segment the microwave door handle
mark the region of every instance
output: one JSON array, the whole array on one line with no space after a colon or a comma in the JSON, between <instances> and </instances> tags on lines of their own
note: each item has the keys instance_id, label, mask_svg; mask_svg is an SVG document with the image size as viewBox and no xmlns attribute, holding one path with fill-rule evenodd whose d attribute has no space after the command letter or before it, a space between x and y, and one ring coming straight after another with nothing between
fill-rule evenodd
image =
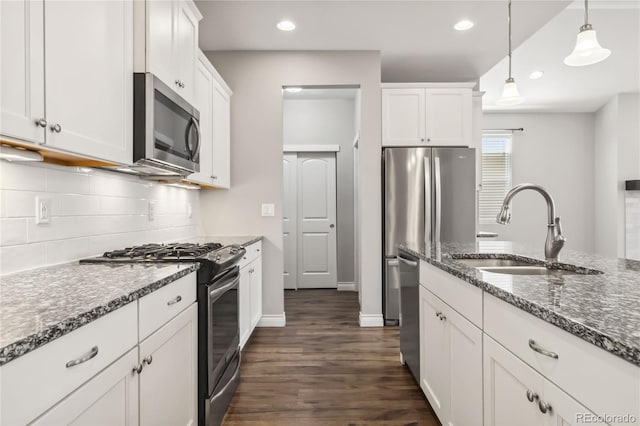
<instances>
[{"instance_id":1,"label":"microwave door handle","mask_svg":"<svg viewBox=\"0 0 640 426\"><path fill-rule=\"evenodd\" d=\"M194 149L191 153L191 159L194 160L198 155L200 149L201 143L201 133L198 121L193 117L191 117L191 121L193 125L195 128L197 137L196 141L196 145Z\"/></svg>"}]
</instances>

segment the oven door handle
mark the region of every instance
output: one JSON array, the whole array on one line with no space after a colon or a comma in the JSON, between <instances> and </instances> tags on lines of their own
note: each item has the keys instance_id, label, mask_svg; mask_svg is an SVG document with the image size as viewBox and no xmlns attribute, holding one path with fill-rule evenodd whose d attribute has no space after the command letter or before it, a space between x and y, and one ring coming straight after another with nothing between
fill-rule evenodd
<instances>
[{"instance_id":1,"label":"oven door handle","mask_svg":"<svg viewBox=\"0 0 640 426\"><path fill-rule=\"evenodd\" d=\"M227 280L224 281L224 284L219 287L217 287L209 292L209 300L211 301L216 299L227 291L232 288L238 284L240 279L239 274L235 274Z\"/></svg>"}]
</instances>

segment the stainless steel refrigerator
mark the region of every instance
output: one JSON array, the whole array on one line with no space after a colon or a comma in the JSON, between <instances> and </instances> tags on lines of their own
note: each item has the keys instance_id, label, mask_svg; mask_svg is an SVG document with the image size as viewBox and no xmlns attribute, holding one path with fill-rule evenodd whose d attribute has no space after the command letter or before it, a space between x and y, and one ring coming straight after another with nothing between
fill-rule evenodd
<instances>
[{"instance_id":1,"label":"stainless steel refrigerator","mask_svg":"<svg viewBox=\"0 0 640 426\"><path fill-rule=\"evenodd\" d=\"M385 325L398 325L400 306L400 278L397 255L397 244L406 244L419 249L432 242L475 242L476 232L476 199L475 148L466 148L393 147L383 149L384 196L384 230L383 234L384 262L384 307Z\"/></svg>"}]
</instances>

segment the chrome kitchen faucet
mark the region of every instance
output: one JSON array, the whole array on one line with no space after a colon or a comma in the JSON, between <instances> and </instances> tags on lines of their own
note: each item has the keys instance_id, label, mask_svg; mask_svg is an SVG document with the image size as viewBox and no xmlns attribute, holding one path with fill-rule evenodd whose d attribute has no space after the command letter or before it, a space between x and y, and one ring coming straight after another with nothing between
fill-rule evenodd
<instances>
[{"instance_id":1,"label":"chrome kitchen faucet","mask_svg":"<svg viewBox=\"0 0 640 426\"><path fill-rule=\"evenodd\" d=\"M548 214L547 235L545 245L545 257L547 262L557 262L558 254L565 244L566 240L562 233L560 221L560 217L555 217L555 206L554 201L550 194L542 187L538 185L529 183L514 186L506 195L499 213L496 219L497 223L504 225L511 223L511 210L510 212L511 201L516 194L524 190L530 189L538 192L546 199Z\"/></svg>"}]
</instances>

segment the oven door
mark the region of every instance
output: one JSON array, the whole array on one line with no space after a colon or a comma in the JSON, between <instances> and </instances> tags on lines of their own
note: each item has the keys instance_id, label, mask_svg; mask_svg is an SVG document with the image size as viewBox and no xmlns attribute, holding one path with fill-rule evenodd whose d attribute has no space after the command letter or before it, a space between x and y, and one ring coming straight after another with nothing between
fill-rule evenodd
<instances>
[{"instance_id":1,"label":"oven door","mask_svg":"<svg viewBox=\"0 0 640 426\"><path fill-rule=\"evenodd\" d=\"M208 378L207 395L211 395L224 372L227 364L237 351L239 344L238 303L238 288L240 276L239 267L236 266L209 286L207 300L208 305L207 320L207 372Z\"/></svg>"}]
</instances>

